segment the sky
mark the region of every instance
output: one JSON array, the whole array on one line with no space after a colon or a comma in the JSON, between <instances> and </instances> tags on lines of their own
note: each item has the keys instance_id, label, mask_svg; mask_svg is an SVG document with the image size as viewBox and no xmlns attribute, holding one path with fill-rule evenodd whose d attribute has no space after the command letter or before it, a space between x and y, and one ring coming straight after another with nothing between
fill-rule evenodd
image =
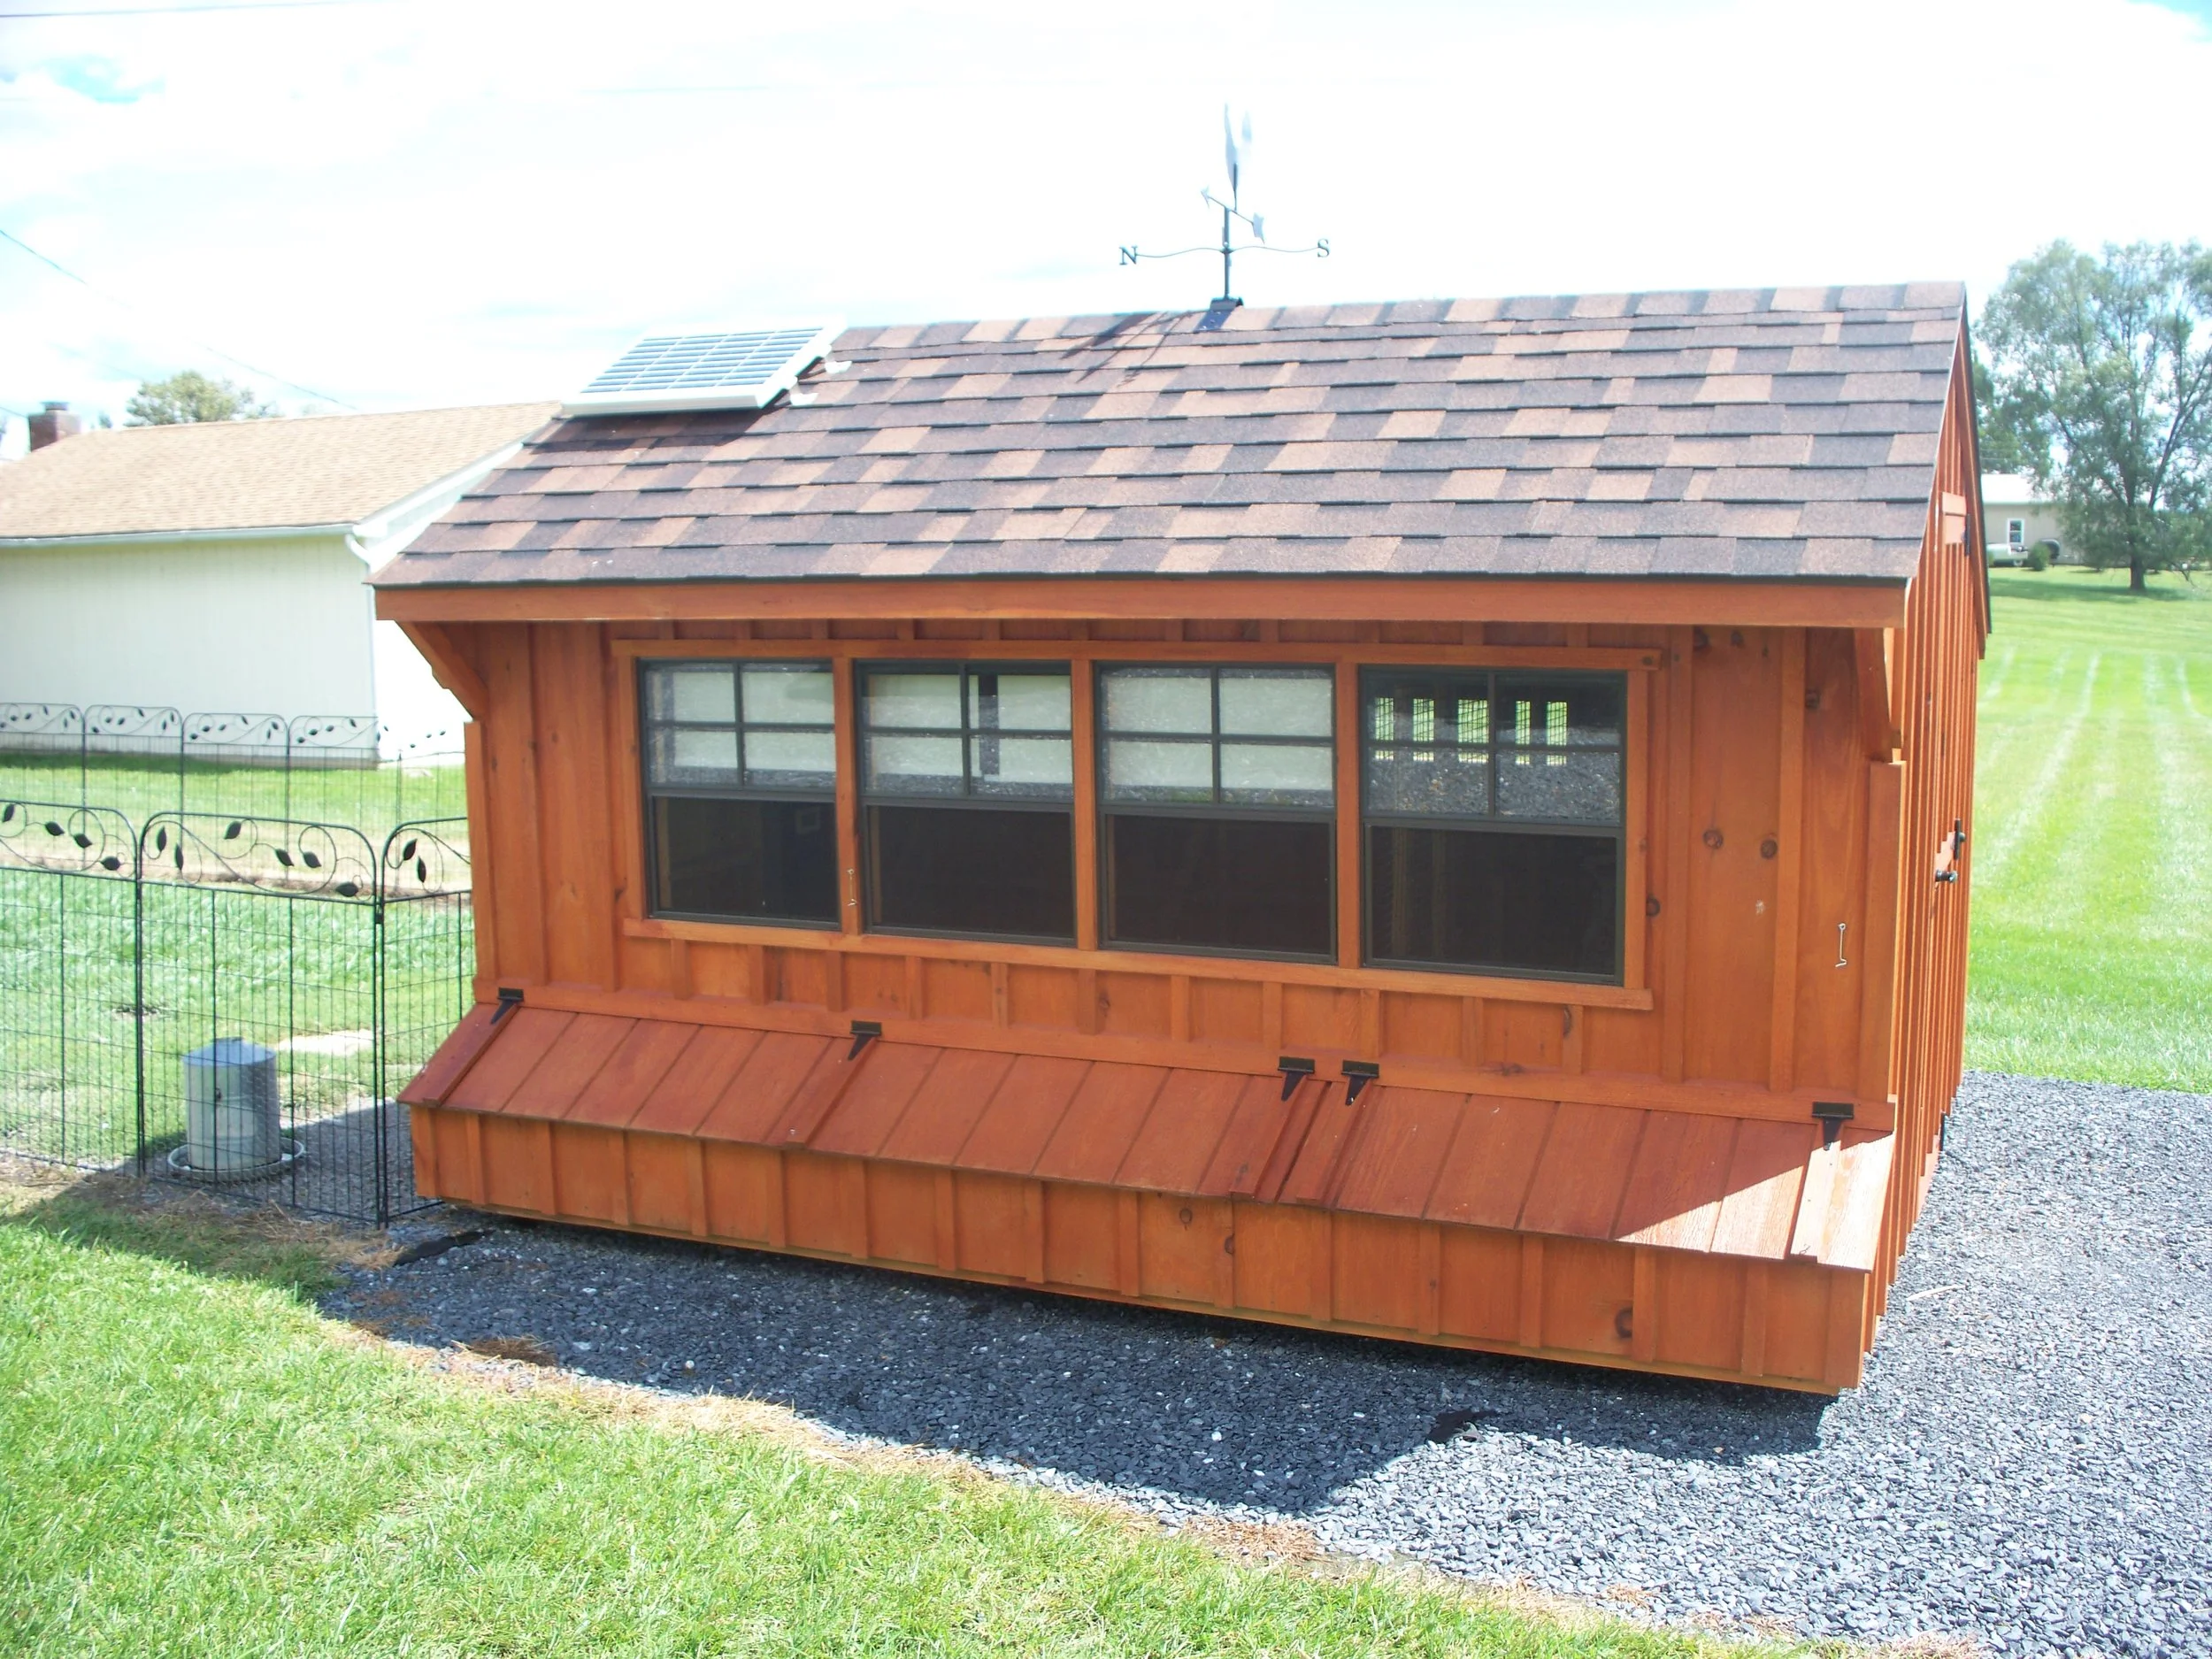
<instances>
[{"instance_id":1,"label":"sky","mask_svg":"<svg viewBox=\"0 0 2212 1659\"><path fill-rule=\"evenodd\" d=\"M2011 263L2047 242L2212 239L2202 111L2212 81L2212 0L1917 0L1912 4L1237 4L756 5L473 0L0 0L0 229L73 275L0 240L0 454L21 452L24 412L51 398L119 420L137 381L193 366L242 380L288 411L373 410L554 397L578 388L643 333L823 319L886 322L1197 307L1218 289L1217 259L1118 264L1119 246L1164 250L1209 242L1219 228L1198 192L1223 187L1223 106L1254 125L1243 196L1286 247L1328 238L1332 255L1254 254L1238 262L1237 289L1251 303L1959 278L1978 306Z\"/></svg>"}]
</instances>

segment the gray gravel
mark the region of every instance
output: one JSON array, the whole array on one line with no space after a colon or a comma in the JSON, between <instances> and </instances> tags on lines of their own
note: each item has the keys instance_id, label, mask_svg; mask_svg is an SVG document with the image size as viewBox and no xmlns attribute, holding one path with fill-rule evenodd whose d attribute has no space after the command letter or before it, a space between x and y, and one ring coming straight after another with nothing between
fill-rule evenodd
<instances>
[{"instance_id":1,"label":"gray gravel","mask_svg":"<svg viewBox=\"0 0 2212 1659\"><path fill-rule=\"evenodd\" d=\"M534 1335L577 1371L672 1389L725 1391L783 1402L837 1433L960 1450L1023 1479L1133 1502L1170 1518L1199 1511L1302 1521L1340 1551L1419 1561L1478 1578L1516 1578L1667 1621L1703 1615L1824 1637L1970 1633L2002 1654L2212 1655L2212 1097L1970 1074L1865 1386L1840 1400L1612 1373L1154 1312L735 1251L452 1215L434 1226L488 1225L482 1240L357 1279L329 1308L428 1344Z\"/></svg>"}]
</instances>

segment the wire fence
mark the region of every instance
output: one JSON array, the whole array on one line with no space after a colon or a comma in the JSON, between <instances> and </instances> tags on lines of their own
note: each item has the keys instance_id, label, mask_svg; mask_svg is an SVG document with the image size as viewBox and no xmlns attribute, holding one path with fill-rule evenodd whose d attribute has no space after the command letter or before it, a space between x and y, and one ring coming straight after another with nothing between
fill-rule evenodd
<instances>
[{"instance_id":1,"label":"wire fence","mask_svg":"<svg viewBox=\"0 0 2212 1659\"><path fill-rule=\"evenodd\" d=\"M136 823L115 808L35 800L0 795L0 1146L27 1156L93 1167L130 1166L147 1178L237 1187L249 1183L303 1210L381 1225L423 1204L414 1194L406 1118L396 1095L467 1008L474 964L465 819L402 821L374 838L355 826L242 813L160 809Z\"/></svg>"},{"instance_id":2,"label":"wire fence","mask_svg":"<svg viewBox=\"0 0 2212 1659\"><path fill-rule=\"evenodd\" d=\"M375 841L401 823L465 816L465 796L458 741L445 733L396 746L373 716L186 712L148 705L0 702L0 798L110 806L138 824L157 811L197 812L353 826Z\"/></svg>"}]
</instances>

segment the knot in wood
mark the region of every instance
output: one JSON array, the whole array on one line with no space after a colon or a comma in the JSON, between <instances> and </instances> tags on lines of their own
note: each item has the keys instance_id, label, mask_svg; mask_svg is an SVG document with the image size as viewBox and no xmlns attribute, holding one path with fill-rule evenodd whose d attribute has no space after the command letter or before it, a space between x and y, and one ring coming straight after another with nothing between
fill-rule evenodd
<instances>
[{"instance_id":1,"label":"knot in wood","mask_svg":"<svg viewBox=\"0 0 2212 1659\"><path fill-rule=\"evenodd\" d=\"M1778 841L1777 838L1770 836L1762 840L1759 850L1763 859L1772 859L1777 856L1778 850Z\"/></svg>"},{"instance_id":2,"label":"knot in wood","mask_svg":"<svg viewBox=\"0 0 2212 1659\"><path fill-rule=\"evenodd\" d=\"M1715 826L1707 828L1703 833L1701 838L1705 846L1713 850L1718 850L1723 847L1724 839L1721 831Z\"/></svg>"}]
</instances>

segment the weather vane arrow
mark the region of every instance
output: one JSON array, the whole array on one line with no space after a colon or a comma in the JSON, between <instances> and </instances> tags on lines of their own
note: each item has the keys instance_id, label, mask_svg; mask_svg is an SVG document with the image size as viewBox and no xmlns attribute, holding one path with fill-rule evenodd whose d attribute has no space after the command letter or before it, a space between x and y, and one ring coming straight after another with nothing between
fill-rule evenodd
<instances>
[{"instance_id":1,"label":"weather vane arrow","mask_svg":"<svg viewBox=\"0 0 2212 1659\"><path fill-rule=\"evenodd\" d=\"M1216 196L1210 186L1201 189L1202 200L1222 213L1218 248L1201 245L1167 252L1142 252L1134 243L1119 247L1120 265L1134 265L1141 260L1169 259L1196 254L1219 253L1223 273L1221 293L1211 301L1201 329L1218 328L1228 313L1243 303L1233 294L1233 260L1235 254L1259 251L1329 257L1332 251L1328 239L1321 238L1304 247L1282 247L1266 242L1263 216L1243 210L1240 204L1241 173L1253 145L1252 123L1248 112L1238 129L1225 104L1223 111L1228 194L1226 201ZM1253 240L1239 244L1233 238L1239 222L1248 228Z\"/></svg>"}]
</instances>

